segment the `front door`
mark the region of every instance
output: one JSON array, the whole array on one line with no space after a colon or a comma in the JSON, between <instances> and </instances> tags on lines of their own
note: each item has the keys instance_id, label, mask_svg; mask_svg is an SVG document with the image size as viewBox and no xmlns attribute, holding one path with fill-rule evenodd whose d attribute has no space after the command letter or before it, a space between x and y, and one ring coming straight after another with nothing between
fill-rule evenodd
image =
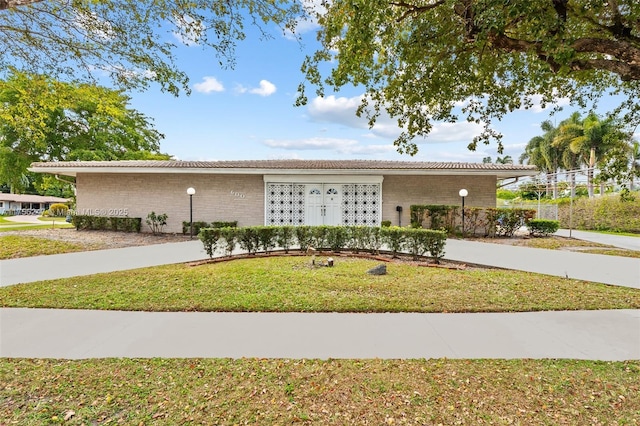
<instances>
[{"instance_id":1,"label":"front door","mask_svg":"<svg viewBox=\"0 0 640 426\"><path fill-rule=\"evenodd\" d=\"M342 221L341 196L340 185L320 184L310 184L306 185L305 224L314 226L319 225L340 225Z\"/></svg>"}]
</instances>

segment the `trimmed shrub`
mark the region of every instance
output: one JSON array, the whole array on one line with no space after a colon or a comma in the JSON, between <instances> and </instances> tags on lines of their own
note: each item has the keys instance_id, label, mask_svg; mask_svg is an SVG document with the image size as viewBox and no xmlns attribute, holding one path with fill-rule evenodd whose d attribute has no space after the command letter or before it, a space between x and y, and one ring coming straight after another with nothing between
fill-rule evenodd
<instances>
[{"instance_id":1,"label":"trimmed shrub","mask_svg":"<svg viewBox=\"0 0 640 426\"><path fill-rule=\"evenodd\" d=\"M349 241L351 240L351 230L346 227L342 226L332 226L326 228L326 232L325 237L328 248L335 252L339 252L340 250L345 248L351 245Z\"/></svg>"},{"instance_id":2,"label":"trimmed shrub","mask_svg":"<svg viewBox=\"0 0 640 426\"><path fill-rule=\"evenodd\" d=\"M559 228L559 221L555 220L539 219L533 219L528 222L527 226L531 236L548 236L555 233Z\"/></svg>"},{"instance_id":3,"label":"trimmed shrub","mask_svg":"<svg viewBox=\"0 0 640 426\"><path fill-rule=\"evenodd\" d=\"M76 228L76 230L108 230L126 232L141 232L142 218L116 217L90 216L88 215L73 215L71 222Z\"/></svg>"},{"instance_id":4,"label":"trimmed shrub","mask_svg":"<svg viewBox=\"0 0 640 426\"><path fill-rule=\"evenodd\" d=\"M389 220L384 220L382 221L381 222L381 227L390 227L391 225L391 221Z\"/></svg>"},{"instance_id":5,"label":"trimmed shrub","mask_svg":"<svg viewBox=\"0 0 640 426\"><path fill-rule=\"evenodd\" d=\"M299 226L295 227L295 234L300 250L305 251L312 245L312 227L304 225L305 226Z\"/></svg>"},{"instance_id":6,"label":"trimmed shrub","mask_svg":"<svg viewBox=\"0 0 640 426\"><path fill-rule=\"evenodd\" d=\"M64 217L67 215L69 208L67 205L60 203L55 203L51 205L47 211L48 212L48 216L53 217Z\"/></svg>"},{"instance_id":7,"label":"trimmed shrub","mask_svg":"<svg viewBox=\"0 0 640 426\"><path fill-rule=\"evenodd\" d=\"M236 248L237 244L237 233L240 228L228 227L221 228L212 228L215 229L219 229L220 233L220 238L222 241L220 246L224 251L227 256L230 256Z\"/></svg>"},{"instance_id":8,"label":"trimmed shrub","mask_svg":"<svg viewBox=\"0 0 640 426\"><path fill-rule=\"evenodd\" d=\"M411 227L418 228L424 228L438 230L445 230L450 234L454 234L456 227L455 225L456 219L459 215L458 210L458 206L446 205L410 205L411 219Z\"/></svg>"},{"instance_id":9,"label":"trimmed shrub","mask_svg":"<svg viewBox=\"0 0 640 426\"><path fill-rule=\"evenodd\" d=\"M439 263L439 259L444 256L444 247L447 235L444 231L408 228L410 229L404 229L405 237L403 247L405 251L412 255L414 260L428 253Z\"/></svg>"},{"instance_id":10,"label":"trimmed shrub","mask_svg":"<svg viewBox=\"0 0 640 426\"><path fill-rule=\"evenodd\" d=\"M287 252L294 242L294 234L302 237L303 244L298 243L301 251L306 251L314 235L326 235L331 249L338 251L346 247L359 250L366 250L377 253L383 244L387 244L394 256L406 250L416 258L427 253L437 261L444 256L444 247L446 240L446 233L442 231L394 227L385 228L358 226L347 227L341 226L323 226L317 227L303 226L299 227L285 226L259 226L239 228L203 228L198 235L204 246L206 252L212 257L218 247L223 249L226 255L231 255L238 244L250 253L255 254L260 247L267 253L273 249L276 243L284 248L282 241L286 241ZM341 247L339 241L343 242Z\"/></svg>"},{"instance_id":11,"label":"trimmed shrub","mask_svg":"<svg viewBox=\"0 0 640 426\"><path fill-rule=\"evenodd\" d=\"M242 249L247 251L250 254L256 254L259 248L260 243L258 234L257 227L244 227L235 229L235 239ZM220 229L226 229L225 227Z\"/></svg>"},{"instance_id":12,"label":"trimmed shrub","mask_svg":"<svg viewBox=\"0 0 640 426\"><path fill-rule=\"evenodd\" d=\"M224 228L229 227L233 228L237 227L238 221L213 221L210 226L213 228Z\"/></svg>"},{"instance_id":13,"label":"trimmed shrub","mask_svg":"<svg viewBox=\"0 0 640 426\"><path fill-rule=\"evenodd\" d=\"M381 228L381 232L383 244L386 244L389 249L392 253L393 257L397 257L398 253L402 251L405 241L406 234L404 231L408 228L402 228L395 226L385 228Z\"/></svg>"},{"instance_id":14,"label":"trimmed shrub","mask_svg":"<svg viewBox=\"0 0 640 426\"><path fill-rule=\"evenodd\" d=\"M286 226L281 226L276 228L277 230L276 241L277 245L283 249L287 254L291 247L295 242L295 230L293 226L288 225Z\"/></svg>"},{"instance_id":15,"label":"trimmed shrub","mask_svg":"<svg viewBox=\"0 0 640 426\"><path fill-rule=\"evenodd\" d=\"M512 237L521 226L526 226L531 219L535 217L536 211L528 209L521 209L515 208L511 209L505 208L492 208L486 209L487 231L487 235L492 237L499 236Z\"/></svg>"},{"instance_id":16,"label":"trimmed shrub","mask_svg":"<svg viewBox=\"0 0 640 426\"><path fill-rule=\"evenodd\" d=\"M199 234L201 229L204 228L208 228L210 227L209 223L202 221L194 221L193 224L193 232L194 236ZM192 224L188 221L183 221L182 224L182 234L185 235L190 233L191 225Z\"/></svg>"},{"instance_id":17,"label":"trimmed shrub","mask_svg":"<svg viewBox=\"0 0 640 426\"><path fill-rule=\"evenodd\" d=\"M277 242L278 228L274 226L258 226L260 227L255 227L258 239L259 246L264 252L269 253L275 247Z\"/></svg>"},{"instance_id":18,"label":"trimmed shrub","mask_svg":"<svg viewBox=\"0 0 640 426\"><path fill-rule=\"evenodd\" d=\"M313 226L309 229L311 229L311 244L314 249L320 250L328 247L327 239L329 230L329 226L322 225L320 226Z\"/></svg>"},{"instance_id":19,"label":"trimmed shrub","mask_svg":"<svg viewBox=\"0 0 640 426\"><path fill-rule=\"evenodd\" d=\"M221 232L220 228L201 228L198 234L198 238L202 241L205 250L210 257L214 257L213 256L221 240Z\"/></svg>"}]
</instances>

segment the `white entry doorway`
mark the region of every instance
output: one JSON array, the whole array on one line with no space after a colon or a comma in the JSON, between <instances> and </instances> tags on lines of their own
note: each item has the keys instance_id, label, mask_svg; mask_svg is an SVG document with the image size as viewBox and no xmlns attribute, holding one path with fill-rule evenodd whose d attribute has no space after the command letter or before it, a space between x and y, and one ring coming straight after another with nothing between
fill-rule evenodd
<instances>
[{"instance_id":1,"label":"white entry doorway","mask_svg":"<svg viewBox=\"0 0 640 426\"><path fill-rule=\"evenodd\" d=\"M305 210L305 224L314 226L317 225L338 225L342 224L342 202L341 185L333 184L306 184Z\"/></svg>"}]
</instances>

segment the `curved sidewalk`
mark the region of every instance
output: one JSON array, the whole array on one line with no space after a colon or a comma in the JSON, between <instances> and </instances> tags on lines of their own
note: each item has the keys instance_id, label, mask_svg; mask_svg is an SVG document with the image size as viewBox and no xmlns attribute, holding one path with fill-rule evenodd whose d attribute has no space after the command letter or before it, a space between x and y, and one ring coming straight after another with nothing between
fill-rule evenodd
<instances>
[{"instance_id":1,"label":"curved sidewalk","mask_svg":"<svg viewBox=\"0 0 640 426\"><path fill-rule=\"evenodd\" d=\"M558 236L575 238L576 239L609 245L620 248L631 250L640 251L640 236L637 237L602 233L590 231L585 231L564 229L560 229L556 233Z\"/></svg>"},{"instance_id":2,"label":"curved sidewalk","mask_svg":"<svg viewBox=\"0 0 640 426\"><path fill-rule=\"evenodd\" d=\"M120 357L146 358L151 357L184 358L196 357L233 358L346 358L355 359L374 358L397 359L436 358L526 358L537 359L560 358L616 361L640 359L640 310L463 314L380 314L238 313L166 313L0 308L0 357L9 357L82 359L87 358Z\"/></svg>"},{"instance_id":3,"label":"curved sidewalk","mask_svg":"<svg viewBox=\"0 0 640 426\"><path fill-rule=\"evenodd\" d=\"M513 246L508 245L449 239L445 247L445 259L474 264L539 273L615 285L640 288L640 259ZM49 279L88 275L98 273L194 261L208 258L200 241L195 240L186 242L161 244L148 246L124 248L5 260L0 261L0 287L20 283L25 283Z\"/></svg>"}]
</instances>

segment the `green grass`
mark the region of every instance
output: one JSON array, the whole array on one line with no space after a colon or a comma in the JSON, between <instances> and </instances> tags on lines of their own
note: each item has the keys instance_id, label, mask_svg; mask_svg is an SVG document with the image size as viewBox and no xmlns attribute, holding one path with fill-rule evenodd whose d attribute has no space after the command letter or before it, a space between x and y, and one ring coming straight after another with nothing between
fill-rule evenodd
<instances>
[{"instance_id":1,"label":"green grass","mask_svg":"<svg viewBox=\"0 0 640 426\"><path fill-rule=\"evenodd\" d=\"M344 425L354 424L389 425L485 424L554 425L634 425L640 423L640 362L609 362L558 360L383 360L181 359L97 359L78 361L1 359L0 364L0 416L6 424L36 425L47 424L209 424L224 425L247 424L277 425L292 424Z\"/></svg>"},{"instance_id":2,"label":"green grass","mask_svg":"<svg viewBox=\"0 0 640 426\"><path fill-rule=\"evenodd\" d=\"M37 218L39 221L48 222L50 222L49 223L53 221L56 222L66 222L66 217L45 217L41 216Z\"/></svg>"},{"instance_id":3,"label":"green grass","mask_svg":"<svg viewBox=\"0 0 640 426\"><path fill-rule=\"evenodd\" d=\"M335 267L310 269L308 257L285 257L271 256L195 266L173 265L12 286L0 289L0 306L149 311L365 312L492 312L640 308L640 290L522 272L499 270L449 270L394 263L388 264L388 275L372 276L365 273L379 261L337 257Z\"/></svg>"},{"instance_id":4,"label":"green grass","mask_svg":"<svg viewBox=\"0 0 640 426\"><path fill-rule=\"evenodd\" d=\"M0 259L9 259L45 255L65 253L83 251L98 248L93 245L78 244L62 241L28 236L12 235L0 236Z\"/></svg>"},{"instance_id":5,"label":"green grass","mask_svg":"<svg viewBox=\"0 0 640 426\"><path fill-rule=\"evenodd\" d=\"M74 225L65 222L61 223L56 222L53 224L49 223L37 224L23 224L15 222L11 222L6 224L0 224L0 232L12 231L21 230L31 230L47 228L47 227L52 228L60 229L67 228L74 228Z\"/></svg>"},{"instance_id":6,"label":"green grass","mask_svg":"<svg viewBox=\"0 0 640 426\"><path fill-rule=\"evenodd\" d=\"M526 239L515 241L515 245L537 248L557 250L560 249L570 249L574 251L578 251L584 253L588 253L609 255L634 258L640 258L640 252L636 251L623 249L612 246L581 240L554 236L554 237Z\"/></svg>"},{"instance_id":7,"label":"green grass","mask_svg":"<svg viewBox=\"0 0 640 426\"><path fill-rule=\"evenodd\" d=\"M636 237L640 238L640 234L636 233L623 232L607 231L601 230L603 231L593 230L581 230L579 231L604 234L622 236Z\"/></svg>"}]
</instances>

